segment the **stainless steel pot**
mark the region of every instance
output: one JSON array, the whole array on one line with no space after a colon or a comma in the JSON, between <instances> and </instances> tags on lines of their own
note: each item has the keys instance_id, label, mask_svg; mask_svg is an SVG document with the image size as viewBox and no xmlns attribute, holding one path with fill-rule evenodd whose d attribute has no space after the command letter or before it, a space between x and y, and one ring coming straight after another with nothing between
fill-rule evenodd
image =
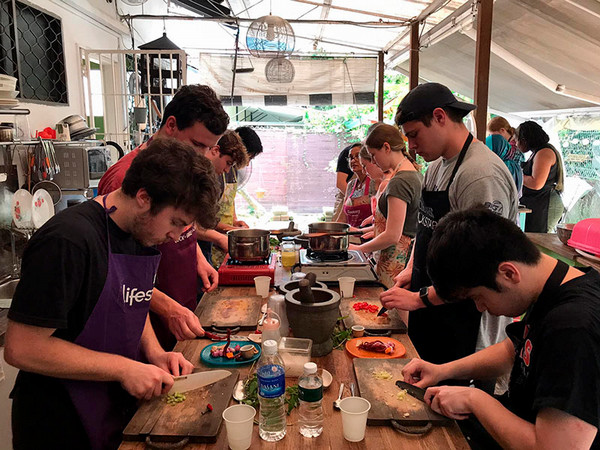
<instances>
[{"instance_id":1,"label":"stainless steel pot","mask_svg":"<svg viewBox=\"0 0 600 450\"><path fill-rule=\"evenodd\" d=\"M329 236L313 237L309 238L308 241L309 248L313 251L328 254L333 254L348 251L349 239L348 235L327 235ZM328 232L347 232L351 228L349 224L337 222L318 222L309 224L309 233Z\"/></svg>"},{"instance_id":2,"label":"stainless steel pot","mask_svg":"<svg viewBox=\"0 0 600 450\"><path fill-rule=\"evenodd\" d=\"M240 261L259 261L268 258L270 254L270 246L269 242L270 232L266 230L252 229L241 229L239 230L232 230L227 233L228 237L228 251L231 258Z\"/></svg>"}]
</instances>

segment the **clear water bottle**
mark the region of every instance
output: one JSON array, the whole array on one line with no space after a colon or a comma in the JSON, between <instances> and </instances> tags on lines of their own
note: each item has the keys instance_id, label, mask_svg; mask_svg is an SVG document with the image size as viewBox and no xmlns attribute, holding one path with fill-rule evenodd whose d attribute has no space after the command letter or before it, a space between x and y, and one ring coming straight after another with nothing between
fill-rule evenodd
<instances>
[{"instance_id":1,"label":"clear water bottle","mask_svg":"<svg viewBox=\"0 0 600 450\"><path fill-rule=\"evenodd\" d=\"M257 377L258 375L258 393L260 406L259 421L259 435L263 440L270 441L279 441L286 435L286 416L284 400L285 398L285 378L284 365L282 360L278 354L278 345L276 341L272 340L268 340L263 343L262 354L258 362Z\"/></svg>"},{"instance_id":2,"label":"clear water bottle","mask_svg":"<svg viewBox=\"0 0 600 450\"><path fill-rule=\"evenodd\" d=\"M299 412L299 430L302 435L306 437L317 437L323 432L323 422L324 418L322 405L323 391L323 386L322 379L318 376L316 364L312 362L304 363L304 372L299 381L299 397L300 401Z\"/></svg>"}]
</instances>

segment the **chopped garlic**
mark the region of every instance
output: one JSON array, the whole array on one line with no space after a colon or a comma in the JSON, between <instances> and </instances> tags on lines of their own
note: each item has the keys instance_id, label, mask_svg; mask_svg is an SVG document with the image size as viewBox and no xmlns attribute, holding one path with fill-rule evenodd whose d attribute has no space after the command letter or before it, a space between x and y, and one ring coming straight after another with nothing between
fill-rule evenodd
<instances>
[{"instance_id":1,"label":"chopped garlic","mask_svg":"<svg viewBox=\"0 0 600 450\"><path fill-rule=\"evenodd\" d=\"M399 392L397 393L396 398L399 400L405 400L407 394L407 390L403 389Z\"/></svg>"},{"instance_id":2,"label":"chopped garlic","mask_svg":"<svg viewBox=\"0 0 600 450\"><path fill-rule=\"evenodd\" d=\"M407 418L411 415L407 412L402 415L406 418Z\"/></svg>"},{"instance_id":3,"label":"chopped garlic","mask_svg":"<svg viewBox=\"0 0 600 450\"><path fill-rule=\"evenodd\" d=\"M373 377L380 380L389 380L392 378L392 374L384 370L379 371L375 370L373 372Z\"/></svg>"}]
</instances>

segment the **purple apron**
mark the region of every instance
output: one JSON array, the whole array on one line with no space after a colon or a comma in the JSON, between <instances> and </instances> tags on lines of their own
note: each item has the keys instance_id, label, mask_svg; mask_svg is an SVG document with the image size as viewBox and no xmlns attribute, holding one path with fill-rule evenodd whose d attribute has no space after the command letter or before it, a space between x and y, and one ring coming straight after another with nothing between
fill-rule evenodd
<instances>
[{"instance_id":1,"label":"purple apron","mask_svg":"<svg viewBox=\"0 0 600 450\"><path fill-rule=\"evenodd\" d=\"M192 226L182 234L178 240L161 244L158 248L162 255L157 275L156 288L193 312L197 305L197 240L195 228ZM159 341L165 350L170 351L176 343L176 339L169 330L167 320L151 311L150 315L153 327Z\"/></svg>"},{"instance_id":2,"label":"purple apron","mask_svg":"<svg viewBox=\"0 0 600 450\"><path fill-rule=\"evenodd\" d=\"M160 258L160 252L150 256L138 256L112 253L108 225L108 217L116 208L106 209L106 195L102 200L106 212L108 244L108 269L105 284L98 300L82 331L73 343L91 350L120 355L137 361L140 355L139 346L147 315L155 277ZM122 432L135 410L135 399L131 396L116 382L107 382L72 380L63 380L89 438L91 449L117 448L122 440Z\"/></svg>"}]
</instances>

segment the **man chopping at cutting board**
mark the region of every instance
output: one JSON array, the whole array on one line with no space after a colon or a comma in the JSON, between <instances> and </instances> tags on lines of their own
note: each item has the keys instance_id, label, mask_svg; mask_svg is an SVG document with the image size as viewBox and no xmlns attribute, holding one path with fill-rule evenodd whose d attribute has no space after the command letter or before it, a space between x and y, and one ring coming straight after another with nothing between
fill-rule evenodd
<instances>
[{"instance_id":1,"label":"man chopping at cutting board","mask_svg":"<svg viewBox=\"0 0 600 450\"><path fill-rule=\"evenodd\" d=\"M172 139L155 139L132 163L119 190L67 209L51 219L33 235L23 255L22 274L8 316L5 355L6 361L20 369L12 394L13 445L15 449L52 448L85 448L104 449L117 448L121 440L121 433L136 409L136 399L148 399L166 392L173 384L173 376L191 373L193 366L179 353L165 352L158 343L148 317L149 304L160 256L154 245L177 239L192 222L197 221L204 227L216 224L217 198L216 177L211 163L188 145Z\"/></svg>"},{"instance_id":2,"label":"man chopping at cutting board","mask_svg":"<svg viewBox=\"0 0 600 450\"><path fill-rule=\"evenodd\" d=\"M597 432L600 420L600 274L591 268L575 268L542 253L515 224L484 209L473 209L452 213L439 222L431 240L427 257L429 274L437 292L445 298L460 299L474 303L478 310L513 317L525 314L521 321L506 326L507 339L467 357L441 365L414 359L403 369L404 380L420 387L432 386L446 379L485 379L512 370L507 394L497 399L475 388L452 386L430 387L424 397L434 410L454 419L461 420L471 416L475 417L458 423L474 448L524 448L575 449L600 448Z\"/></svg>"},{"instance_id":3,"label":"man chopping at cutting board","mask_svg":"<svg viewBox=\"0 0 600 450\"><path fill-rule=\"evenodd\" d=\"M195 226L191 226L176 242L167 242L158 247L162 255L156 285L150 305L152 323L162 346L168 350L173 348L177 340L191 339L203 335L204 331L194 311L197 305L197 277L201 279L206 292L212 292L218 286L218 273L206 259L197 243ZM222 168L221 172L232 163L232 157L215 151L215 146L227 128L229 120L220 100L210 87L202 85L188 85L180 88L170 102L166 105L161 126L155 136L160 137L170 137L192 145L197 152L213 160L213 166ZM99 195L107 194L120 188L126 172L134 159L146 148L154 137L122 158L107 171L100 181L98 191Z\"/></svg>"},{"instance_id":4,"label":"man chopping at cutting board","mask_svg":"<svg viewBox=\"0 0 600 450\"><path fill-rule=\"evenodd\" d=\"M414 151L430 163L426 172L417 217L417 233L411 257L406 267L395 279L395 286L381 294L381 301L384 307L410 311L408 333L416 349L423 358L438 363L450 361L473 353L503 339L503 330L509 319L494 317L478 312L474 305L468 303L445 305L431 284L426 272L426 255L430 239L437 222L449 212L483 204L499 215L516 221L518 216L518 198L515 184L505 164L481 142L476 140L466 127L462 119L477 106L459 101L446 86L436 83L425 83L411 90L400 103L395 119L408 139L409 150Z\"/></svg>"}]
</instances>

